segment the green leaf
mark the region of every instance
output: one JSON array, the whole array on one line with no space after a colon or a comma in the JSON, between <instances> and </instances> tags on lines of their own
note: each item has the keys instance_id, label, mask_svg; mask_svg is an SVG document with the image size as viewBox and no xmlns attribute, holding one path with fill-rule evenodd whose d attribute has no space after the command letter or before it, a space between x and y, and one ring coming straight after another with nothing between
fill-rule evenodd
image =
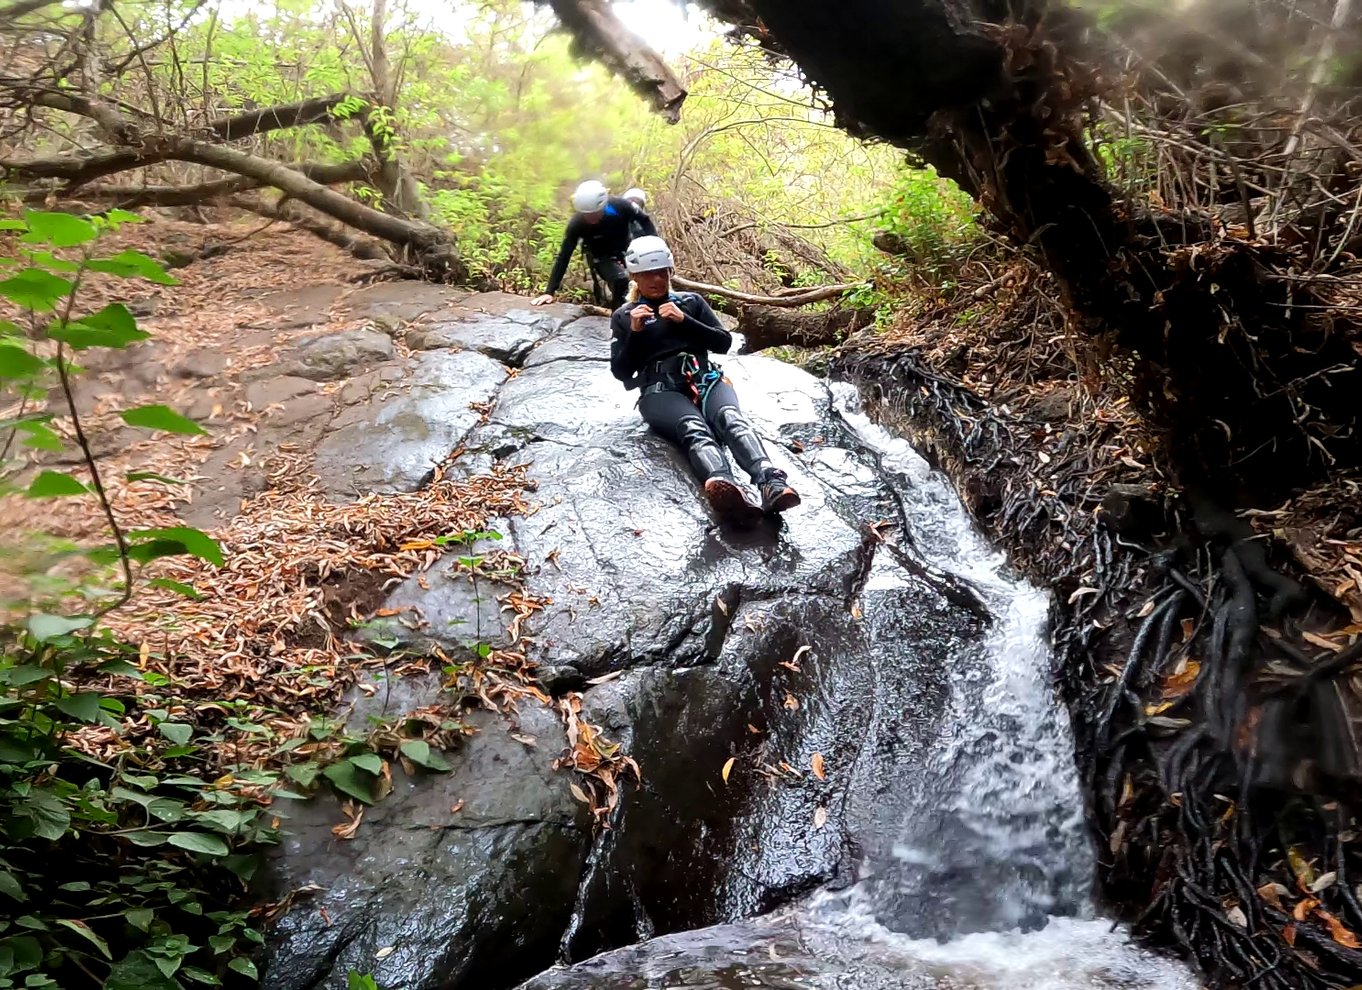
<instances>
[{"instance_id":1,"label":"green leaf","mask_svg":"<svg viewBox=\"0 0 1362 990\"><path fill-rule=\"evenodd\" d=\"M187 745L193 733L193 726L184 723L168 722L163 722L157 726L161 734L168 740L177 745Z\"/></svg>"},{"instance_id":2,"label":"green leaf","mask_svg":"<svg viewBox=\"0 0 1362 990\"><path fill-rule=\"evenodd\" d=\"M142 931L146 931L151 923L154 919L155 913L153 909L144 907L130 909L124 912L124 916L130 925Z\"/></svg>"},{"instance_id":3,"label":"green leaf","mask_svg":"<svg viewBox=\"0 0 1362 990\"><path fill-rule=\"evenodd\" d=\"M57 924L65 927L81 936L97 948L106 959L112 960L112 956L105 940L98 936L85 922L72 919L57 919Z\"/></svg>"},{"instance_id":4,"label":"green leaf","mask_svg":"<svg viewBox=\"0 0 1362 990\"><path fill-rule=\"evenodd\" d=\"M178 982L161 972L153 959L145 951L137 950L114 964L105 981L103 990L181 990Z\"/></svg>"},{"instance_id":5,"label":"green leaf","mask_svg":"<svg viewBox=\"0 0 1362 990\"><path fill-rule=\"evenodd\" d=\"M349 761L361 769L375 776L381 775L383 767L383 759L375 753L362 753L349 758Z\"/></svg>"},{"instance_id":6,"label":"green leaf","mask_svg":"<svg viewBox=\"0 0 1362 990\"><path fill-rule=\"evenodd\" d=\"M0 678L12 686L20 687L53 677L54 673L51 669L36 665L26 664L5 669L0 672Z\"/></svg>"},{"instance_id":7,"label":"green leaf","mask_svg":"<svg viewBox=\"0 0 1362 990\"><path fill-rule=\"evenodd\" d=\"M0 870L0 892L14 900L20 902L27 900L22 887L17 878L7 870Z\"/></svg>"},{"instance_id":8,"label":"green leaf","mask_svg":"<svg viewBox=\"0 0 1362 990\"><path fill-rule=\"evenodd\" d=\"M60 248L76 246L95 239L99 233L94 224L68 213L25 210L24 216L29 232L21 240L25 243L41 243Z\"/></svg>"},{"instance_id":9,"label":"green leaf","mask_svg":"<svg viewBox=\"0 0 1362 990\"><path fill-rule=\"evenodd\" d=\"M232 949L237 944L237 938L233 936L220 934L209 937L208 942L214 953L219 955Z\"/></svg>"},{"instance_id":10,"label":"green leaf","mask_svg":"<svg viewBox=\"0 0 1362 990\"><path fill-rule=\"evenodd\" d=\"M94 722L99 718L101 697L98 693L90 692L84 692L66 696L56 700L54 704L59 710L73 718L83 722Z\"/></svg>"},{"instance_id":11,"label":"green leaf","mask_svg":"<svg viewBox=\"0 0 1362 990\"><path fill-rule=\"evenodd\" d=\"M40 613L29 617L27 627L31 635L41 643L88 627L93 620L87 616L60 616Z\"/></svg>"},{"instance_id":12,"label":"green leaf","mask_svg":"<svg viewBox=\"0 0 1362 990\"><path fill-rule=\"evenodd\" d=\"M425 768L439 772L448 772L451 768L438 751L433 750L428 743L422 740L409 740L401 744L400 750L403 755L412 762Z\"/></svg>"},{"instance_id":13,"label":"green leaf","mask_svg":"<svg viewBox=\"0 0 1362 990\"><path fill-rule=\"evenodd\" d=\"M124 422L131 426L189 435L206 435L207 431L193 421L161 404L152 404L123 411L121 415Z\"/></svg>"},{"instance_id":14,"label":"green leaf","mask_svg":"<svg viewBox=\"0 0 1362 990\"><path fill-rule=\"evenodd\" d=\"M194 817L196 821L213 826L219 831L228 834L235 834L242 826L250 823L255 817L254 812L247 812L231 809L216 809L216 810L196 813Z\"/></svg>"},{"instance_id":15,"label":"green leaf","mask_svg":"<svg viewBox=\"0 0 1362 990\"><path fill-rule=\"evenodd\" d=\"M144 222L144 218L139 214L119 208L116 208L105 211L102 215L103 218L112 224L133 223L140 223Z\"/></svg>"},{"instance_id":16,"label":"green leaf","mask_svg":"<svg viewBox=\"0 0 1362 990\"><path fill-rule=\"evenodd\" d=\"M127 536L130 540L143 541L163 541L177 544L179 549L173 552L189 554L205 560L219 567L224 566L224 559L218 542L198 529L186 527L172 527L168 528L131 531Z\"/></svg>"},{"instance_id":17,"label":"green leaf","mask_svg":"<svg viewBox=\"0 0 1362 990\"><path fill-rule=\"evenodd\" d=\"M16 424L18 430L28 435L22 444L26 447L51 451L59 451L63 449L63 443L61 437L43 423L35 421L29 421Z\"/></svg>"},{"instance_id":18,"label":"green leaf","mask_svg":"<svg viewBox=\"0 0 1362 990\"><path fill-rule=\"evenodd\" d=\"M47 498L87 494L92 490L82 482L68 474L44 469L34 479L25 493L28 498Z\"/></svg>"},{"instance_id":19,"label":"green leaf","mask_svg":"<svg viewBox=\"0 0 1362 990\"><path fill-rule=\"evenodd\" d=\"M285 774L303 787L311 787L315 781L320 771L316 763L309 762L304 764L293 765L285 768Z\"/></svg>"},{"instance_id":20,"label":"green leaf","mask_svg":"<svg viewBox=\"0 0 1362 990\"><path fill-rule=\"evenodd\" d=\"M229 964L228 968L253 980L258 980L258 975L256 967L248 958L239 956L233 959Z\"/></svg>"},{"instance_id":21,"label":"green leaf","mask_svg":"<svg viewBox=\"0 0 1362 990\"><path fill-rule=\"evenodd\" d=\"M22 801L12 806L14 813L29 820L33 827L33 834L37 837L54 841L61 838L69 829L71 821L69 812L61 802L48 791L39 790L32 793Z\"/></svg>"},{"instance_id":22,"label":"green leaf","mask_svg":"<svg viewBox=\"0 0 1362 990\"><path fill-rule=\"evenodd\" d=\"M152 848L165 845L171 837L171 833L157 831L149 829L138 829L124 833L123 837L133 844L143 848Z\"/></svg>"},{"instance_id":23,"label":"green leaf","mask_svg":"<svg viewBox=\"0 0 1362 990\"><path fill-rule=\"evenodd\" d=\"M175 592L192 600L200 600L203 596L191 585L165 578L155 578L147 582L150 586Z\"/></svg>"},{"instance_id":24,"label":"green leaf","mask_svg":"<svg viewBox=\"0 0 1362 990\"><path fill-rule=\"evenodd\" d=\"M37 268L30 268L21 271L10 278L0 282L0 295L23 308L39 312L47 312L53 310L57 301L69 293L74 286L71 281Z\"/></svg>"},{"instance_id":25,"label":"green leaf","mask_svg":"<svg viewBox=\"0 0 1362 990\"><path fill-rule=\"evenodd\" d=\"M348 759L327 767L322 773L338 791L355 798L366 804L374 804L376 800L373 784L375 779L369 775L361 775L361 771Z\"/></svg>"},{"instance_id":26,"label":"green leaf","mask_svg":"<svg viewBox=\"0 0 1362 990\"><path fill-rule=\"evenodd\" d=\"M180 975L184 978L197 982L213 986L222 986L221 980L215 975L197 967L187 966L181 970Z\"/></svg>"},{"instance_id":27,"label":"green leaf","mask_svg":"<svg viewBox=\"0 0 1362 990\"><path fill-rule=\"evenodd\" d=\"M134 251L124 251L107 258L91 259L87 264L88 270L130 278L141 278L157 284L168 285L179 285L178 281L168 274L162 265L147 255Z\"/></svg>"},{"instance_id":28,"label":"green leaf","mask_svg":"<svg viewBox=\"0 0 1362 990\"><path fill-rule=\"evenodd\" d=\"M55 323L48 328L48 337L66 343L76 350L98 347L121 349L132 343L150 338L150 334L138 328L134 317L123 304L113 303L96 312L65 323Z\"/></svg>"},{"instance_id":29,"label":"green leaf","mask_svg":"<svg viewBox=\"0 0 1362 990\"><path fill-rule=\"evenodd\" d=\"M227 856L230 850L226 843L219 837L202 833L192 832L172 833L169 840L170 844L182 849L211 856Z\"/></svg>"},{"instance_id":30,"label":"green leaf","mask_svg":"<svg viewBox=\"0 0 1362 990\"><path fill-rule=\"evenodd\" d=\"M20 972L36 968L43 962L43 948L35 936L21 935L3 940L0 945L8 948L13 954L15 971Z\"/></svg>"},{"instance_id":31,"label":"green leaf","mask_svg":"<svg viewBox=\"0 0 1362 990\"><path fill-rule=\"evenodd\" d=\"M32 354L22 346L10 343L0 343L0 379L11 379L31 377L41 371L47 366L46 362Z\"/></svg>"}]
</instances>

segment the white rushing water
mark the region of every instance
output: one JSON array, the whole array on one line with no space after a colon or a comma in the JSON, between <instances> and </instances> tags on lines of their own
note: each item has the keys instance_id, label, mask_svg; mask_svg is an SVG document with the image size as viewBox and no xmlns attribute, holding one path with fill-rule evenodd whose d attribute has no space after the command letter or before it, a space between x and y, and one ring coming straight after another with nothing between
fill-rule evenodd
<instances>
[{"instance_id":1,"label":"white rushing water","mask_svg":"<svg viewBox=\"0 0 1362 990\"><path fill-rule=\"evenodd\" d=\"M910 972L942 978L941 986L1033 990L1089 990L1108 987L1195 988L1200 985L1184 967L1134 946L1124 930L1097 916L1089 890L1095 858L1085 827L1070 721L1057 696L1047 623L1050 595L1010 573L1004 557L983 540L948 481L905 442L867 419L851 385L834 384L834 401L848 426L898 480L913 544L928 562L973 584L996 619L988 636L971 661L952 668L950 712L931 755L916 814L903 823L891 863L865 863L865 878L847 892L818 894L799 910L806 924L835 933L846 947L862 941L880 968L895 963ZM949 915L945 933L935 918Z\"/></svg>"}]
</instances>

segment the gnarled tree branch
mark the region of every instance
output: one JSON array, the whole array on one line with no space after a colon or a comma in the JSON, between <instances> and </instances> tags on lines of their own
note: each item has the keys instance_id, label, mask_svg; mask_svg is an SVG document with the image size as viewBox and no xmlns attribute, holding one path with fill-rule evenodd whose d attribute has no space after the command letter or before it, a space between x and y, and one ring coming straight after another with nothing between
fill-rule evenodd
<instances>
[{"instance_id":1,"label":"gnarled tree branch","mask_svg":"<svg viewBox=\"0 0 1362 990\"><path fill-rule=\"evenodd\" d=\"M678 119L687 91L661 57L617 18L607 0L548 0L561 23L573 34L577 45L584 53L596 55L613 71L622 76L631 87L670 122L675 123Z\"/></svg>"}]
</instances>

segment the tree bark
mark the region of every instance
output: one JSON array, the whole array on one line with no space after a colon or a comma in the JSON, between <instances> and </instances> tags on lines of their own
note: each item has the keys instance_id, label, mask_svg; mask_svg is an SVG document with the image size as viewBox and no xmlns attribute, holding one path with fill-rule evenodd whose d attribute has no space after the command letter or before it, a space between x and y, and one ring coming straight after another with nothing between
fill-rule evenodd
<instances>
[{"instance_id":1,"label":"tree bark","mask_svg":"<svg viewBox=\"0 0 1362 990\"><path fill-rule=\"evenodd\" d=\"M745 304L740 309L737 329L745 338L743 352L748 353L777 346L815 347L839 343L845 336L870 324L874 318L868 311L857 309L835 309L813 312L797 312L775 306Z\"/></svg>"},{"instance_id":2,"label":"tree bark","mask_svg":"<svg viewBox=\"0 0 1362 990\"><path fill-rule=\"evenodd\" d=\"M687 91L661 57L619 21L606 0L549 0L550 5L562 24L572 33L581 52L597 56L613 71L625 79L634 91L647 101L672 124L678 120Z\"/></svg>"},{"instance_id":3,"label":"tree bark","mask_svg":"<svg viewBox=\"0 0 1362 990\"><path fill-rule=\"evenodd\" d=\"M379 164L375 178L389 212L422 220L429 216L429 208L422 197L418 183L402 163L395 139L394 124L398 95L388 56L385 36L386 0L375 0L371 21L369 63L376 103L365 110L364 128ZM379 107L383 110L387 130L380 126Z\"/></svg>"},{"instance_id":4,"label":"tree bark","mask_svg":"<svg viewBox=\"0 0 1362 990\"><path fill-rule=\"evenodd\" d=\"M169 185L98 185L75 193L68 189L33 189L23 193L27 202L41 202L50 197L87 199L105 201L122 208L131 209L146 206L174 207L199 205L260 187L262 182L239 174L190 185L177 186ZM308 178L325 185L364 180L368 177L368 166L363 160L333 165L302 163L289 166Z\"/></svg>"},{"instance_id":5,"label":"tree bark","mask_svg":"<svg viewBox=\"0 0 1362 990\"><path fill-rule=\"evenodd\" d=\"M674 276L672 281L675 286L685 290L734 300L738 302L762 306L788 308L798 307L838 297L849 291L864 287L866 283L849 283L816 287L778 295L760 295Z\"/></svg>"},{"instance_id":6,"label":"tree bark","mask_svg":"<svg viewBox=\"0 0 1362 990\"><path fill-rule=\"evenodd\" d=\"M331 123L337 120L333 115L334 108L352 95L348 93L338 93L294 103L258 109L227 117L217 118L206 123L206 129L223 140L232 141L272 131L316 123Z\"/></svg>"}]
</instances>

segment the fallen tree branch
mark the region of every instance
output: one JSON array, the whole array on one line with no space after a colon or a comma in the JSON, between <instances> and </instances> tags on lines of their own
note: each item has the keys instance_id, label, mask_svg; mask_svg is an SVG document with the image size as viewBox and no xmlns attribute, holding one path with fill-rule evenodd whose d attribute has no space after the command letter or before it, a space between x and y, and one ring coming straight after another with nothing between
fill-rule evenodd
<instances>
[{"instance_id":1,"label":"fallen tree branch","mask_svg":"<svg viewBox=\"0 0 1362 990\"><path fill-rule=\"evenodd\" d=\"M357 258L391 262L391 257L378 241L357 235L341 225L329 223L290 200L271 202L257 195L237 195L230 200L230 205L267 218L288 223L345 250Z\"/></svg>"},{"instance_id":2,"label":"fallen tree branch","mask_svg":"<svg viewBox=\"0 0 1362 990\"><path fill-rule=\"evenodd\" d=\"M550 5L562 24L574 37L576 44L584 53L597 55L610 69L624 78L635 92L647 100L672 124L678 120L687 91L661 57L618 19L607 0L549 0Z\"/></svg>"},{"instance_id":3,"label":"fallen tree branch","mask_svg":"<svg viewBox=\"0 0 1362 990\"><path fill-rule=\"evenodd\" d=\"M240 175L233 175L190 185L106 185L83 189L77 194L70 189L31 189L24 193L25 202L41 202L50 197L92 199L111 202L123 208L193 206L261 187L260 180ZM326 185L367 180L370 168L364 160L337 164L298 163L290 167L316 182Z\"/></svg>"},{"instance_id":4,"label":"fallen tree branch","mask_svg":"<svg viewBox=\"0 0 1362 990\"><path fill-rule=\"evenodd\" d=\"M349 93L342 92L295 103L258 109L228 117L217 118L208 122L205 128L224 140L235 140L272 131L323 122L333 122L339 119L333 116L334 108L350 97Z\"/></svg>"},{"instance_id":5,"label":"fallen tree branch","mask_svg":"<svg viewBox=\"0 0 1362 990\"><path fill-rule=\"evenodd\" d=\"M744 338L743 352L748 353L776 346L814 347L835 344L849 334L869 324L874 318L868 310L839 308L815 312L797 312L773 306L743 305L740 309L737 328Z\"/></svg>"},{"instance_id":6,"label":"fallen tree branch","mask_svg":"<svg viewBox=\"0 0 1362 990\"><path fill-rule=\"evenodd\" d=\"M797 307L838 297L849 291L865 287L870 283L847 283L810 288L791 295L770 296L754 294L705 283L697 282L674 276L672 281L675 286L688 291L717 296L752 305L778 307Z\"/></svg>"}]
</instances>

